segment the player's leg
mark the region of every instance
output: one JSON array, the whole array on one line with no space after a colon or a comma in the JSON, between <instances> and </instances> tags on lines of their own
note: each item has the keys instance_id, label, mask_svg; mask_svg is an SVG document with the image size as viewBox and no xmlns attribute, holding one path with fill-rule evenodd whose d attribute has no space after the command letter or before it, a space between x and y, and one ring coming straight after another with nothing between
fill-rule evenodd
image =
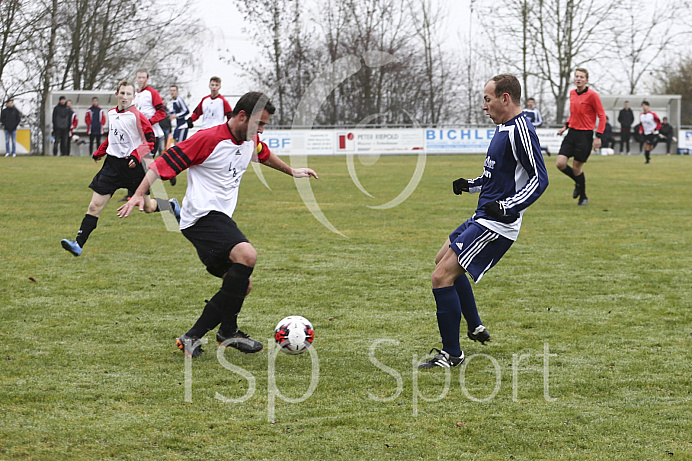
<instances>
[{"instance_id":1,"label":"player's leg","mask_svg":"<svg viewBox=\"0 0 692 461\"><path fill-rule=\"evenodd\" d=\"M178 347L182 349L185 340L197 341L221 322L222 326L217 335L217 341L237 348L243 352L257 352L264 347L261 343L250 338L237 328L237 318L250 286L250 279L257 257L255 250L230 217L218 212L212 212L197 221L194 225L182 230L184 236L194 244L200 258L210 273L222 279L221 289L208 301L201 315L191 329L178 339ZM185 346L187 355L197 356L201 353L201 349L194 345L189 349Z\"/></svg>"},{"instance_id":2,"label":"player's leg","mask_svg":"<svg viewBox=\"0 0 692 461\"><path fill-rule=\"evenodd\" d=\"M97 226L98 220L100 213L111 198L111 195L103 195L94 191L87 212L84 217L81 224L75 240L62 239L61 244L63 248L75 256L81 255L83 248L91 233Z\"/></svg>"},{"instance_id":3,"label":"player's leg","mask_svg":"<svg viewBox=\"0 0 692 461\"><path fill-rule=\"evenodd\" d=\"M461 312L467 324L467 334L470 339L483 342L491 340L489 334L483 325L478 312L472 287L465 273L455 279L454 286L460 302ZM448 238L436 255L435 262L436 266L441 261L444 256L450 249L450 239Z\"/></svg>"},{"instance_id":4,"label":"player's leg","mask_svg":"<svg viewBox=\"0 0 692 461\"><path fill-rule=\"evenodd\" d=\"M433 271L432 280L433 293L437 307L436 314L438 327L442 340L442 350L431 359L418 366L422 368L445 367L457 366L463 364L464 356L460 346L460 323L462 315L460 300L453 283L459 276L463 276L464 269L459 265L456 254L449 246L446 252Z\"/></svg>"}]
</instances>

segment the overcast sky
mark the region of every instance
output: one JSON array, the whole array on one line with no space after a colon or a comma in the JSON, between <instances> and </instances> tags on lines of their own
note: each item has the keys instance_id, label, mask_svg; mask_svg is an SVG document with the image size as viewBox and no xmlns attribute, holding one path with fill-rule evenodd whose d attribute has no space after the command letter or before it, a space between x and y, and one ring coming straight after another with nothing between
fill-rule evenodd
<instances>
[{"instance_id":1,"label":"overcast sky","mask_svg":"<svg viewBox=\"0 0 692 461\"><path fill-rule=\"evenodd\" d=\"M198 6L201 12L202 19L210 31L210 38L212 43L204 47L205 53L201 70L190 86L191 100L187 105L195 105L204 96L209 93L208 85L209 79L212 75L217 75L222 78L222 94L227 95L239 95L251 90L249 82L243 81L240 77L237 65L229 65L219 59L218 50L229 50L229 54L235 55L236 59L243 61L251 59L259 52L253 44L251 35L243 33L238 26L242 19L235 5L238 0L199 0ZM459 36L459 31L468 31L468 15L470 0L437 0L449 11L446 37L448 47L459 47L462 42Z\"/></svg>"}]
</instances>

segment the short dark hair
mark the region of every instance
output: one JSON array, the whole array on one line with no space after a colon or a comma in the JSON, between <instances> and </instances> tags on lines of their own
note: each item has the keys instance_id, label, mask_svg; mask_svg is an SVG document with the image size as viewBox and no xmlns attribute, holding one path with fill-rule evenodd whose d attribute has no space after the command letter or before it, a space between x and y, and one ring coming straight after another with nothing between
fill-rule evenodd
<instances>
[{"instance_id":1,"label":"short dark hair","mask_svg":"<svg viewBox=\"0 0 692 461\"><path fill-rule=\"evenodd\" d=\"M276 109L269 99L269 97L263 93L259 92L248 92L241 97L236 104L232 113L234 117L242 111L249 115L251 115L266 110L270 115L275 113Z\"/></svg>"},{"instance_id":2,"label":"short dark hair","mask_svg":"<svg viewBox=\"0 0 692 461\"><path fill-rule=\"evenodd\" d=\"M649 102L647 100L643 100L645 101L642 101L642 105L645 105L650 106Z\"/></svg>"},{"instance_id":3,"label":"short dark hair","mask_svg":"<svg viewBox=\"0 0 692 461\"><path fill-rule=\"evenodd\" d=\"M221 84L221 78L217 76L213 76L210 78L210 82L216 82L220 84Z\"/></svg>"},{"instance_id":4,"label":"short dark hair","mask_svg":"<svg viewBox=\"0 0 692 461\"><path fill-rule=\"evenodd\" d=\"M171 86L170 84L170 88L174 88L178 89L178 86L174 84L172 84Z\"/></svg>"},{"instance_id":5,"label":"short dark hair","mask_svg":"<svg viewBox=\"0 0 692 461\"><path fill-rule=\"evenodd\" d=\"M503 93L508 93L515 104L519 104L521 100L521 84L517 78L512 74L505 73L507 74L501 74L494 76L491 80L495 82L495 97L500 97Z\"/></svg>"},{"instance_id":6,"label":"short dark hair","mask_svg":"<svg viewBox=\"0 0 692 461\"><path fill-rule=\"evenodd\" d=\"M144 69L138 69L135 73L135 75L139 73L145 73L148 79L150 77L148 70Z\"/></svg>"}]
</instances>

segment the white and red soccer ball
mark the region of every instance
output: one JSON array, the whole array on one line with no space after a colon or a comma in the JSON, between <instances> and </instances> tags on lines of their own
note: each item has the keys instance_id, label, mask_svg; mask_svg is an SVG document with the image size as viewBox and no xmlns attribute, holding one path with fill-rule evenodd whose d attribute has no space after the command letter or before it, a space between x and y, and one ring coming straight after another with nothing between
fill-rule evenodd
<instances>
[{"instance_id":1,"label":"white and red soccer ball","mask_svg":"<svg viewBox=\"0 0 692 461\"><path fill-rule=\"evenodd\" d=\"M279 345L282 352L293 355L302 353L310 347L314 339L314 330L312 325L308 320L301 316L288 316L281 320L277 325L275 329L275 342Z\"/></svg>"}]
</instances>

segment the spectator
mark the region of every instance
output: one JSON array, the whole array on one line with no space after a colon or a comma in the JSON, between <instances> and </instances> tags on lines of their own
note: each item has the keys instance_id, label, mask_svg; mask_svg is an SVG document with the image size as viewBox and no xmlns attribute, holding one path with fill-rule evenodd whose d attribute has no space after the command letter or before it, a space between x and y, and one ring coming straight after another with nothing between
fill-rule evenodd
<instances>
[{"instance_id":1,"label":"spectator","mask_svg":"<svg viewBox=\"0 0 692 461\"><path fill-rule=\"evenodd\" d=\"M88 110L85 117L85 122L87 129L87 133L89 136L89 151L91 155L95 152L94 147L98 148L101 143L101 137L105 132L106 117L105 112L99 107L99 100L97 97L93 97L91 106Z\"/></svg>"},{"instance_id":2,"label":"spectator","mask_svg":"<svg viewBox=\"0 0 692 461\"><path fill-rule=\"evenodd\" d=\"M610 117L606 116L606 123L603 135L602 142L602 147L609 148L614 148L616 143L613 137L613 132L611 124L609 122L609 118Z\"/></svg>"},{"instance_id":3,"label":"spectator","mask_svg":"<svg viewBox=\"0 0 692 461\"><path fill-rule=\"evenodd\" d=\"M677 142L677 138L674 135L674 127L668 123L668 118L663 116L661 127L659 130L659 133L663 140L666 144L666 151L667 155L671 155L671 146L672 142Z\"/></svg>"},{"instance_id":4,"label":"spectator","mask_svg":"<svg viewBox=\"0 0 692 461\"><path fill-rule=\"evenodd\" d=\"M6 106L0 113L0 123L4 126L4 131L6 148L6 152L5 156L11 156L16 157L16 131L21 119L21 114L18 109L14 107L14 103L13 99L9 99L6 104Z\"/></svg>"},{"instance_id":5,"label":"spectator","mask_svg":"<svg viewBox=\"0 0 692 461\"><path fill-rule=\"evenodd\" d=\"M68 142L67 155L70 155L74 128L78 125L78 117L76 113L73 109L71 100L67 100L66 103L69 108L70 108L71 112L71 119L69 133L68 138Z\"/></svg>"},{"instance_id":6,"label":"spectator","mask_svg":"<svg viewBox=\"0 0 692 461\"><path fill-rule=\"evenodd\" d=\"M626 149L627 154L631 153L630 152L630 145L629 147L630 134L632 129L632 125L634 121L634 116L632 110L631 110L629 101L625 101L624 108L619 111L618 120L620 124L621 128L620 139L620 154L624 153L623 152L623 144Z\"/></svg>"},{"instance_id":7,"label":"spectator","mask_svg":"<svg viewBox=\"0 0 692 461\"><path fill-rule=\"evenodd\" d=\"M60 146L60 155L69 155L69 133L72 121L72 110L67 106L65 96L60 96L58 104L54 107L52 115L52 122L54 137L53 156L57 155L58 150L58 146Z\"/></svg>"}]
</instances>

